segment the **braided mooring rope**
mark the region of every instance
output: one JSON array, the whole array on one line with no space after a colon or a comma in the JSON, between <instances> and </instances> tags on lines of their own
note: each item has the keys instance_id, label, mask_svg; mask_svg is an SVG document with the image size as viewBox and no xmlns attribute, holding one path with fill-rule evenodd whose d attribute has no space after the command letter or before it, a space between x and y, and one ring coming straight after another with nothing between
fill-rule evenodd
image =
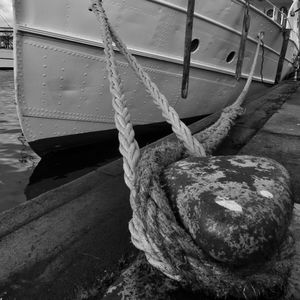
<instances>
[{"instance_id":1,"label":"braided mooring rope","mask_svg":"<svg viewBox=\"0 0 300 300\"><path fill-rule=\"evenodd\" d=\"M209 154L214 150L227 135L232 126L235 119L239 116L243 114L244 110L241 106L242 105L249 90L251 83L253 79L255 68L257 64L258 57L260 48L264 35L261 31L258 35L258 41L252 65L245 85L242 91L236 101L232 104L224 109L223 110L221 115L217 121L212 125L206 129L198 133L194 134L194 137L202 143L203 143L205 149Z\"/></svg>"},{"instance_id":2,"label":"braided mooring rope","mask_svg":"<svg viewBox=\"0 0 300 300\"><path fill-rule=\"evenodd\" d=\"M197 156L205 156L205 151L203 146L180 120L174 109L170 107L166 98L159 91L157 87L129 52L124 44L110 25L100 0L92 0L92 9L102 26L104 35L103 40L107 62L107 67L110 83L110 89L113 96L113 106L115 110L115 118L116 126L119 131L120 151L123 156L124 173L125 181L130 190L130 201L133 212L133 216L129 226L133 244L139 249L145 252L147 261L169 277L191 285L191 287L202 288L216 295L242 294L249 295L259 292L257 284L263 286L264 290L271 289L282 282L281 276L288 273L290 265L287 259L289 253L281 252L281 257L275 257L264 265L263 271L256 265L257 272L255 274L246 267L241 270L233 272L209 259L194 243L191 237L177 222L164 191L161 186L159 176L162 170L170 164L182 158L187 154L185 148L191 154ZM134 138L134 133L130 120L130 115L126 107L120 79L114 59L113 40L152 96L155 103L162 110L162 114L171 125L174 132L182 143L171 143L145 152L140 160L138 146ZM242 113L241 104L250 85L256 64L261 41L263 36L259 33L257 49L251 71L244 89L237 101L223 111L220 120L196 137L204 144L206 150L211 151L228 132L234 119ZM290 246L291 242L288 236L286 243ZM255 282L256 288L251 285ZM275 271L280 269L280 273Z\"/></svg>"},{"instance_id":3,"label":"braided mooring rope","mask_svg":"<svg viewBox=\"0 0 300 300\"><path fill-rule=\"evenodd\" d=\"M154 103L161 109L163 115L168 123L172 124L172 129L178 138L179 140L183 142L185 146L192 155L201 156L205 156L205 151L202 145L192 135L190 131L186 125L181 121L176 111L169 105L168 101L165 96L161 93L155 83L153 83L149 76L137 62L135 58L131 55L126 46L121 40L113 29L110 25L108 21L107 17L102 5L102 1L98 0L93 0L93 10L96 14L97 19L101 22L105 29L105 35L104 39L109 42L108 39L112 38L116 45L123 54L137 75L141 80L144 85L153 98ZM113 51L110 51L109 50L108 55L109 61L113 56Z\"/></svg>"}]
</instances>

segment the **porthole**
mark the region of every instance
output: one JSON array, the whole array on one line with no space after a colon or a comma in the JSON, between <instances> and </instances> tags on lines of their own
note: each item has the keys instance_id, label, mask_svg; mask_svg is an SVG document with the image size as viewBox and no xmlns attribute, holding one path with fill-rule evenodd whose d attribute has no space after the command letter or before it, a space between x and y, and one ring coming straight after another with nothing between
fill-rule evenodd
<instances>
[{"instance_id":1,"label":"porthole","mask_svg":"<svg viewBox=\"0 0 300 300\"><path fill-rule=\"evenodd\" d=\"M231 51L228 55L226 59L226 62L229 63L230 63L234 60L236 52L235 51Z\"/></svg>"},{"instance_id":2,"label":"porthole","mask_svg":"<svg viewBox=\"0 0 300 300\"><path fill-rule=\"evenodd\" d=\"M266 15L271 18L273 17L273 9L271 8L266 11Z\"/></svg>"},{"instance_id":3,"label":"porthole","mask_svg":"<svg viewBox=\"0 0 300 300\"><path fill-rule=\"evenodd\" d=\"M199 39L193 39L191 43L191 53L193 53L197 51L199 47Z\"/></svg>"}]
</instances>

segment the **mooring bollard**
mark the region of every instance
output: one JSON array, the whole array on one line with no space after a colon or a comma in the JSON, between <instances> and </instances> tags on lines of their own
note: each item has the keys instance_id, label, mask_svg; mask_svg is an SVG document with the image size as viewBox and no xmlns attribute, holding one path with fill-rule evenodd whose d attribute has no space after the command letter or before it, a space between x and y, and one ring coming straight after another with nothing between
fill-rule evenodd
<instances>
[{"instance_id":1,"label":"mooring bollard","mask_svg":"<svg viewBox=\"0 0 300 300\"><path fill-rule=\"evenodd\" d=\"M145 263L136 263L110 291L110 297L117 291L120 296L124 287L127 293L139 294L135 289L141 286L138 275L147 280L144 285L162 284L161 289L165 294L178 290L211 296L215 298L246 299L256 299L258 295L266 299L279 299L284 293L284 287L290 273L293 262L292 254L294 250L293 239L289 229L293 207L293 201L290 190L290 179L286 170L279 164L271 159L249 156L191 157L176 159L180 152L180 146L168 144L151 150L144 154L138 166L137 198L140 204L139 211L141 219L132 221L131 226L132 239L135 245L144 251L148 262L162 273L157 272L158 280L147 274L155 271ZM150 292L147 297L141 295L131 299L151 299ZM168 279L161 279L163 272ZM171 154L175 161L170 163ZM138 224L137 228L133 229L134 224ZM163 165L167 159L168 165Z\"/></svg>"},{"instance_id":2,"label":"mooring bollard","mask_svg":"<svg viewBox=\"0 0 300 300\"><path fill-rule=\"evenodd\" d=\"M192 157L176 162L163 171L166 192L180 221L189 232L198 246L208 255L218 261L229 265L228 267L259 263L269 258L274 252L274 248L279 249L280 245L285 238L287 230L291 217L293 202L290 195L289 178L287 171L280 165L271 159L248 156L221 156L202 158Z\"/></svg>"}]
</instances>

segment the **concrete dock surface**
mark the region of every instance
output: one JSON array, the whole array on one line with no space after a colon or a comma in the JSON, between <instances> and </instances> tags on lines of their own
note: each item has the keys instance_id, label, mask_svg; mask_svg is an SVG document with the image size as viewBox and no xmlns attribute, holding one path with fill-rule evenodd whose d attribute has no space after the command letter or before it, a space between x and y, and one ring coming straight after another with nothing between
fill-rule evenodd
<instances>
[{"instance_id":1,"label":"concrete dock surface","mask_svg":"<svg viewBox=\"0 0 300 300\"><path fill-rule=\"evenodd\" d=\"M229 155L238 153L259 156L269 157L281 163L290 173L293 185L295 197L295 202L300 203L300 95L299 82L288 81L275 86L260 97L245 104L245 114L239 118L230 133L217 150L217 154Z\"/></svg>"},{"instance_id":2,"label":"concrete dock surface","mask_svg":"<svg viewBox=\"0 0 300 300\"><path fill-rule=\"evenodd\" d=\"M298 89L268 121L258 133L241 149L240 154L245 154L269 157L281 163L288 170L292 180L292 185L294 189L295 201L296 202L300 203L300 89Z\"/></svg>"}]
</instances>

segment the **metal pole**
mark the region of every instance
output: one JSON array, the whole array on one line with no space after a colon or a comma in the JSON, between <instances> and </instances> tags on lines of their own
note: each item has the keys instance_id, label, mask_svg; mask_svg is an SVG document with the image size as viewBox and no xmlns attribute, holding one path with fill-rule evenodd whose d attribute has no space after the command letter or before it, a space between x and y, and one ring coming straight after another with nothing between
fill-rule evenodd
<instances>
[{"instance_id":1,"label":"metal pole","mask_svg":"<svg viewBox=\"0 0 300 300\"><path fill-rule=\"evenodd\" d=\"M244 60L245 48L246 43L249 30L250 26L250 21L249 8L250 4L249 1L246 1L245 6L243 22L242 34L240 44L237 62L236 69L236 79L239 80L241 76L243 63Z\"/></svg>"},{"instance_id":2,"label":"metal pole","mask_svg":"<svg viewBox=\"0 0 300 300\"><path fill-rule=\"evenodd\" d=\"M192 39L193 23L194 14L195 0L188 0L187 18L186 21L185 43L184 53L183 74L182 80L181 97L183 98L187 98L189 81L190 62L191 52L191 43Z\"/></svg>"}]
</instances>

